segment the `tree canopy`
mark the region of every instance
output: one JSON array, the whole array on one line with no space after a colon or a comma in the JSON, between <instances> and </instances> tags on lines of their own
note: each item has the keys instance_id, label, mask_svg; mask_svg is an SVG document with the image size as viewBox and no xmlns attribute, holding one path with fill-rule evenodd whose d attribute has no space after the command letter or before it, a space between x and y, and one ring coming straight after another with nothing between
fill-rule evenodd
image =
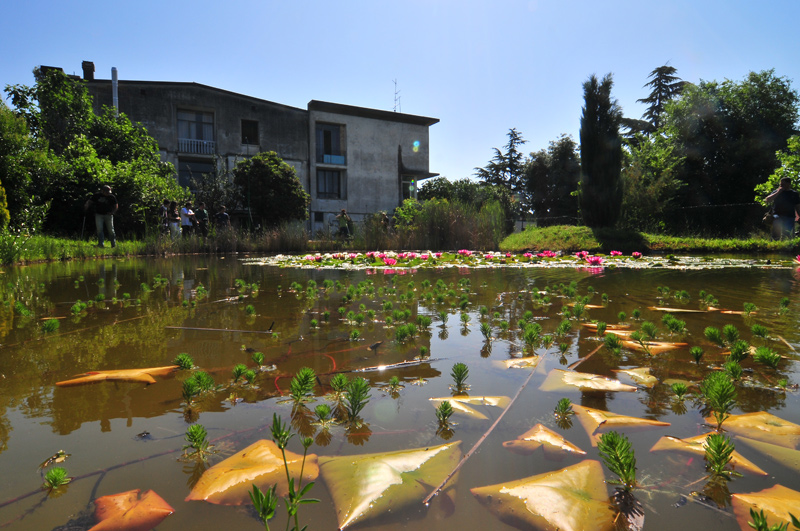
<instances>
[{"instance_id":1,"label":"tree canopy","mask_svg":"<svg viewBox=\"0 0 800 531\"><path fill-rule=\"evenodd\" d=\"M175 181L173 165L160 161L157 143L140 124L133 124L124 114L105 107L99 116L93 113L91 100L83 81L69 77L59 70L38 70L33 71L37 82L34 87L15 85L5 87L15 109L0 108L0 128L10 135L0 140L0 178L14 189L8 200L12 223L30 206L50 205L44 228L55 233L74 233L80 231L84 201L103 184L111 185L120 207L114 219L118 233L143 232L164 198L182 200L190 195Z\"/></svg>"},{"instance_id":2,"label":"tree canopy","mask_svg":"<svg viewBox=\"0 0 800 531\"><path fill-rule=\"evenodd\" d=\"M274 151L260 153L249 159L245 159L237 163L233 170L234 181L241 193L240 200L243 207L250 209L263 226L271 227L290 220L304 220L308 218L308 210L310 203L310 197L304 189L293 167L286 163Z\"/></svg>"},{"instance_id":3,"label":"tree canopy","mask_svg":"<svg viewBox=\"0 0 800 531\"><path fill-rule=\"evenodd\" d=\"M578 202L572 194L577 190L580 177L580 160L576 143L571 136L562 135L556 140L550 142L548 148L531 153L525 164L525 180L534 212L539 225L574 223L578 214Z\"/></svg>"},{"instance_id":4,"label":"tree canopy","mask_svg":"<svg viewBox=\"0 0 800 531\"><path fill-rule=\"evenodd\" d=\"M616 101L611 98L611 91L613 84L612 75L608 74L600 82L594 74L584 84L584 104L580 128L581 172L581 185L579 193L581 213L585 223L591 227L604 227L613 226L619 217L623 191L620 179L622 156L622 147L619 129L622 113Z\"/></svg>"}]
</instances>

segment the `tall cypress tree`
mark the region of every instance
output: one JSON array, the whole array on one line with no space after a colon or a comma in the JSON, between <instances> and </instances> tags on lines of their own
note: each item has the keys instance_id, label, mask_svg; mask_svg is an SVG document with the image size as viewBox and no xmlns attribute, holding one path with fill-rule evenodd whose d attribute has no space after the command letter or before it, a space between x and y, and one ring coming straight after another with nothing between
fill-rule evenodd
<instances>
[{"instance_id":1,"label":"tall cypress tree","mask_svg":"<svg viewBox=\"0 0 800 531\"><path fill-rule=\"evenodd\" d=\"M583 85L585 102L582 113L580 132L581 167L581 187L579 192L581 213L585 223L591 227L604 227L613 226L619 218L622 201L621 165L622 157L621 140L619 130L622 117L622 112L616 101L611 99L611 89L613 85L612 75L608 74L599 82L594 74Z\"/></svg>"}]
</instances>

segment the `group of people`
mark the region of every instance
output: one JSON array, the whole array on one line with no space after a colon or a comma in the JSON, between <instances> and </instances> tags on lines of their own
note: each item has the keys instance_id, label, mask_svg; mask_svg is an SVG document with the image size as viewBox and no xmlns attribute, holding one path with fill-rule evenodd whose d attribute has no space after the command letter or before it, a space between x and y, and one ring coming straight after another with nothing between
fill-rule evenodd
<instances>
[{"instance_id":1,"label":"group of people","mask_svg":"<svg viewBox=\"0 0 800 531\"><path fill-rule=\"evenodd\" d=\"M168 234L175 240L181 236L187 238L193 234L200 234L205 238L208 234L210 217L204 202L199 202L195 208L188 200L180 210L177 202L165 199L162 204L160 215L163 233ZM230 218L225 206L221 206L219 210L214 217L216 224L219 228L230 228Z\"/></svg>"}]
</instances>

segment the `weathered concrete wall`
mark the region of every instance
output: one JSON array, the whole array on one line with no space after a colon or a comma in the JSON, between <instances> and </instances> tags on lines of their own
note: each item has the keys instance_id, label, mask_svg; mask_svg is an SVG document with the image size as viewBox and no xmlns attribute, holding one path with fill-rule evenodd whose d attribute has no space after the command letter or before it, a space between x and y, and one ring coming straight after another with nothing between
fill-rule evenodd
<instances>
[{"instance_id":1,"label":"weathered concrete wall","mask_svg":"<svg viewBox=\"0 0 800 531\"><path fill-rule=\"evenodd\" d=\"M345 208L354 220L362 219L365 215L383 210L389 213L402 202L400 152L404 168L423 175L429 174L429 125L439 120L426 118L318 102L311 102L309 106L310 170L310 185L312 220L315 212L322 212L323 222L312 223L314 231L324 229L341 209ZM315 132L317 123L344 125L346 142L346 164L342 166L319 163L316 158L316 137ZM345 172L342 199L319 198L317 194L317 169L339 169Z\"/></svg>"},{"instance_id":2,"label":"weathered concrete wall","mask_svg":"<svg viewBox=\"0 0 800 531\"><path fill-rule=\"evenodd\" d=\"M214 113L214 134L217 154L226 158L253 155L261 151L276 151L280 157L307 172L308 150L308 114L306 110L287 106L194 83L175 83L120 80L118 89L120 111L125 113L132 121L141 123L158 142L160 149L166 153L166 160L177 164L178 150L177 110L194 110ZM87 81L88 90L93 97L96 113L104 105L112 105L111 81L107 80ZM241 143L241 119L257 121L259 125L259 144L246 146ZM307 175L300 175L302 181L307 184Z\"/></svg>"}]
</instances>

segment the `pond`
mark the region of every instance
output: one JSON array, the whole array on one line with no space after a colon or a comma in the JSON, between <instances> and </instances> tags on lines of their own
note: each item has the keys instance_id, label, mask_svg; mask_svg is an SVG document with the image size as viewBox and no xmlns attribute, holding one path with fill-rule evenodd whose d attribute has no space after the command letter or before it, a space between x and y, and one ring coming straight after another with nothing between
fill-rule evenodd
<instances>
[{"instance_id":1,"label":"pond","mask_svg":"<svg viewBox=\"0 0 800 531\"><path fill-rule=\"evenodd\" d=\"M564 265L480 263L480 267L425 266L393 269L367 267L279 267L274 260L197 257L152 260L130 259L45 264L6 270L0 277L5 304L0 311L0 526L6 529L89 529L95 522L93 500L106 495L151 488L175 510L157 529L263 529L247 497L230 505L187 500L206 470L270 435L274 413L314 442L308 451L318 457L323 471L308 495L321 501L300 507L300 522L311 530L334 529L349 517L354 529L394 530L418 525L440 529L512 529L489 509L508 512L501 502L481 502L471 489L515 481L601 459L584 415L557 420L552 412L560 399L567 398L575 405L668 424L640 429L622 424L616 430L628 436L636 457L638 486L633 492L643 505L646 529L739 529L729 494L758 492L778 484L798 488L797 442L771 440L794 454L771 453L732 429L727 432L740 454L757 468L735 467L744 475L709 485L703 455L677 451L650 451L663 437L689 438L711 432L696 385L726 362L728 349L706 339L705 328L732 325L749 344L768 347L782 356L775 369L755 361L752 354L742 361L733 415L763 411L800 425L797 352L800 347L800 274L794 265L769 266L766 261L688 261L699 267L568 267ZM313 422L315 406L331 402L331 379L338 373L368 380L371 394L358 423L324 428ZM361 506L343 510L342 501L362 478L356 456L414 449L429 449L453 442L446 459L424 474L413 456L392 456L361 488L375 495ZM637 331L645 320L657 325L656 341L680 344L674 350L643 352L628 342L615 354L588 324L595 320ZM151 382L112 379L72 386L55 385L87 372L171 366L180 353L189 353L197 369L154 372ZM538 424L542 424L586 453L531 450L524 456L511 442ZM467 364L470 401L458 400L448 428L436 421L436 398L453 397L453 364ZM604 376L624 385L622 391L588 390L552 382L567 380L559 370ZM305 366L314 369L313 400L298 408L290 398L292 376ZM202 424L213 447L205 460L184 456L188 426ZM214 389L185 402L183 382L200 369L213 377ZM446 477L459 457L481 443L443 492L426 507L421 501ZM41 489L45 470L64 466L73 482L49 492ZM685 330L671 333L661 319L668 313L655 307L701 311L670 314L685 322ZM399 342L396 334L406 320L416 324L419 315L432 320ZM585 296L589 303L565 325L562 308ZM233 369L240 363L258 372L233 383ZM678 401L670 385L678 380L689 384L687 398ZM286 518L282 499L271 527L284 528ZM647 367L654 381L619 371ZM540 324L539 337L526 339L521 327ZM509 359L535 360L534 367L509 368ZM397 484L382 499L379 479ZM61 450L70 457L38 468ZM286 449L303 454L299 435ZM689 349L700 346L705 355L696 363ZM752 325L766 326L767 337L761 338ZM256 351L264 354L261 368L252 361ZM741 313L747 302L756 306L750 315ZM602 466L607 482L617 477Z\"/></svg>"}]
</instances>

